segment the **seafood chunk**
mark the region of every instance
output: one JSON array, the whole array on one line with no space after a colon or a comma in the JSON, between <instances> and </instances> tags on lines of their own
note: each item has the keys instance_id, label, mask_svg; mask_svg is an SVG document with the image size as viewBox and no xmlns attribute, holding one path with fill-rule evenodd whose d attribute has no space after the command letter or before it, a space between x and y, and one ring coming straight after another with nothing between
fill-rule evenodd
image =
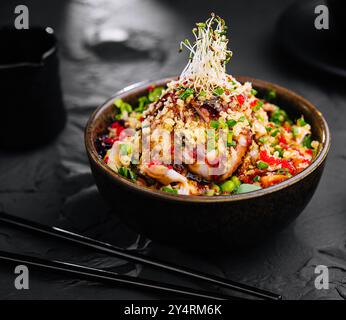
<instances>
[{"instance_id":1,"label":"seafood chunk","mask_svg":"<svg viewBox=\"0 0 346 320\"><path fill-rule=\"evenodd\" d=\"M157 164L159 165L141 165L141 172L146 175L154 179L164 185L169 185L172 183L178 183L179 185L177 190L179 194L183 194L188 195L198 194L198 189L193 183L189 183L188 179L173 169L163 165Z\"/></svg>"},{"instance_id":2,"label":"seafood chunk","mask_svg":"<svg viewBox=\"0 0 346 320\"><path fill-rule=\"evenodd\" d=\"M289 176L277 174L275 175L265 176L261 178L261 184L262 184L264 188L266 188L281 182L287 180Z\"/></svg>"},{"instance_id":3,"label":"seafood chunk","mask_svg":"<svg viewBox=\"0 0 346 320\"><path fill-rule=\"evenodd\" d=\"M156 180L162 184L167 185L174 182L179 182L184 184L187 183L187 178L180 174L176 171L175 170L163 165L159 164L157 165L143 165L141 168L141 172L146 175Z\"/></svg>"},{"instance_id":4,"label":"seafood chunk","mask_svg":"<svg viewBox=\"0 0 346 320\"><path fill-rule=\"evenodd\" d=\"M207 160L206 163L196 163L188 165L189 170L194 173L201 176L207 180L212 181L221 181L225 180L233 174L237 169L241 163L249 148L249 137L249 132L246 134L240 134L236 140L237 144L235 148L228 148L224 161L222 161L216 165L210 164ZM220 175L215 175L215 172L220 172ZM215 166L219 168L219 170L215 170ZM223 160L223 157L219 158Z\"/></svg>"}]
</instances>

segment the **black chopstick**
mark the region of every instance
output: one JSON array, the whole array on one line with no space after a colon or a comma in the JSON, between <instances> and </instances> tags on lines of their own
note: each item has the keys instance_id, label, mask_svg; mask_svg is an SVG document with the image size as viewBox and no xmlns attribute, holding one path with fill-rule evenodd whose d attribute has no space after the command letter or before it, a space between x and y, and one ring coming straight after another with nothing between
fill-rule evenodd
<instances>
[{"instance_id":1,"label":"black chopstick","mask_svg":"<svg viewBox=\"0 0 346 320\"><path fill-rule=\"evenodd\" d=\"M118 274L103 270L56 260L49 260L36 257L12 253L0 250L0 261L19 263L42 270L49 270L88 280L101 282L111 284L123 285L162 292L171 293L186 297L203 299L224 300L232 299L233 300L244 300L244 298L228 296L220 294L173 285L165 284L150 280L146 280Z\"/></svg>"},{"instance_id":2,"label":"black chopstick","mask_svg":"<svg viewBox=\"0 0 346 320\"><path fill-rule=\"evenodd\" d=\"M50 227L46 226L1 212L0 213L0 221L12 226L19 227L26 230L34 231L39 233L66 240L85 247L92 248L100 252L104 253L133 262L151 266L163 270L175 273L223 287L264 299L275 300L280 300L282 299L281 295L230 280L207 274L194 270L164 262L157 259L134 253L122 248L118 248L110 244L99 241L62 229L55 227Z\"/></svg>"}]
</instances>

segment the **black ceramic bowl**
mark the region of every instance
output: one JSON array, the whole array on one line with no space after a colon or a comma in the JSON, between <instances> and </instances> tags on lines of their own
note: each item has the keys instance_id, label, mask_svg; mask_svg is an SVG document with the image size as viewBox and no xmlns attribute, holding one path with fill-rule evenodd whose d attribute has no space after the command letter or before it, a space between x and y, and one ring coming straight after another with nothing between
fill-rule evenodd
<instances>
[{"instance_id":1,"label":"black ceramic bowl","mask_svg":"<svg viewBox=\"0 0 346 320\"><path fill-rule=\"evenodd\" d=\"M154 240L185 247L214 248L237 247L253 243L280 230L297 217L307 205L315 191L321 177L330 145L330 133L326 122L321 113L309 102L300 96L280 86L263 81L244 77L237 77L240 82L250 81L261 95L270 89L276 90L277 94L276 103L286 110L292 117L297 117L303 114L306 120L311 124L314 138L321 142L321 147L315 160L307 169L290 179L269 188L249 193L236 195L211 197L205 196L188 196L171 194L138 186L115 173L98 156L95 143L96 138L107 130L113 109L113 101L115 97L131 102L146 92L148 85L164 85L171 79L166 79L136 84L123 89L96 110L90 118L85 131L85 138L86 148L94 178L101 194L111 206L113 210L124 222L137 231Z\"/></svg>"}]
</instances>

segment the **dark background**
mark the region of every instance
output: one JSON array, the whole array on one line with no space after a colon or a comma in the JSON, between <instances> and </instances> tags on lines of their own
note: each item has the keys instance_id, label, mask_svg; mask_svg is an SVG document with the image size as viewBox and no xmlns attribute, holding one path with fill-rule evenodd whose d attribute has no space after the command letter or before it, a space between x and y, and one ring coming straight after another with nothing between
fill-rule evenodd
<instances>
[{"instance_id":1,"label":"dark background","mask_svg":"<svg viewBox=\"0 0 346 320\"><path fill-rule=\"evenodd\" d=\"M15 5L27 4L30 11L30 25L52 26L55 30L60 41L61 75L68 120L65 130L52 144L34 151L11 153L0 150L0 210L47 224L62 226L117 245L129 247L163 259L278 292L288 299L346 299L346 217L345 176L346 152L345 147L346 95L344 81L312 70L280 52L275 35L280 14L293 2L268 0L214 1L103 0L23 1L19 2L2 0L0 4L0 24L13 24ZM83 129L90 113L117 90L134 82L179 74L186 62L186 55L177 53L179 41L189 36L194 22L206 19L211 11L223 16L229 26L230 47L234 53L228 71L235 75L246 75L277 83L295 91L317 105L328 121L332 134L332 146L323 177L313 199L298 219L281 233L254 248L235 253L225 249L213 254L196 254L152 243L128 230L108 209L98 194L89 169L84 148ZM30 290L17 291L14 287L14 267L0 264L0 299L110 299L163 298L154 294L125 289L107 287L100 284L32 271L30 275ZM193 285L188 281L79 249L63 243L54 242L0 226L0 249L49 258L57 258L134 275L188 285ZM130 33L132 40L113 46L96 43L91 35L108 28L120 28ZM330 267L330 290L316 290L314 286L314 269L319 263Z\"/></svg>"}]
</instances>

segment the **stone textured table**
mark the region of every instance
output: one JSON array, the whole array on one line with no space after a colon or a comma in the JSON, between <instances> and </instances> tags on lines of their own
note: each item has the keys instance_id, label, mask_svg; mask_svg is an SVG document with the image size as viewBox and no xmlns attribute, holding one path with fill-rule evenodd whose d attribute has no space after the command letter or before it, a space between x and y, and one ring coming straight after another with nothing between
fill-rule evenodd
<instances>
[{"instance_id":1,"label":"stone textured table","mask_svg":"<svg viewBox=\"0 0 346 320\"><path fill-rule=\"evenodd\" d=\"M184 265L281 293L288 299L346 299L346 199L345 194L346 166L346 95L344 82L315 73L292 60L279 54L274 34L279 15L293 1L226 1L84 0L26 1L30 11L30 23L50 26L55 29L60 40L61 74L68 117L66 128L54 143L34 151L13 153L0 151L0 209L12 214L50 225L57 225L109 242ZM247 75L278 83L301 94L317 105L324 114L332 130L332 147L323 177L313 199L298 219L281 233L255 248L238 253L224 251L220 254L197 255L148 241L125 227L109 210L97 192L87 162L83 140L83 129L90 113L115 91L134 82L177 74L184 66L187 54L178 54L178 41L189 36L194 22L206 19L210 11L222 14L230 27L230 46L234 53L229 69L232 74ZM0 264L0 299L144 299L161 298L156 294L121 288L113 288L99 284L36 271L30 271L30 290L15 290L13 283L15 276L13 266ZM193 286L189 281L80 249L65 243L49 240L0 226L0 249L51 258L58 258L127 274ZM119 28L131 35L131 39L115 46L95 42L95 35L102 34L101 30ZM330 272L330 290L315 290L315 265L328 265ZM0 24L13 23L14 7L13 1L2 0L0 4Z\"/></svg>"}]
</instances>

